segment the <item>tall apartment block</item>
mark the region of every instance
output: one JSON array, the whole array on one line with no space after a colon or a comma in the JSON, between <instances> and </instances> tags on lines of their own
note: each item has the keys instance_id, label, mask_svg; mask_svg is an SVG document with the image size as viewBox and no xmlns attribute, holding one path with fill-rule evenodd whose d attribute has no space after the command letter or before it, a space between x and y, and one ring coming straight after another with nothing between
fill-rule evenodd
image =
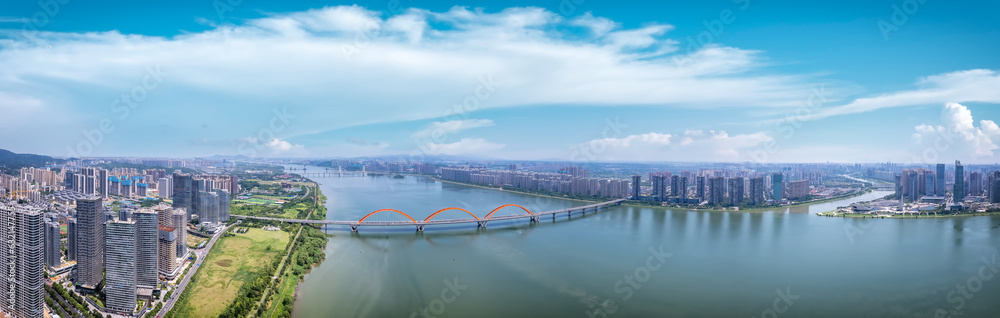
<instances>
[{"instance_id":1,"label":"tall apartment block","mask_svg":"<svg viewBox=\"0 0 1000 318\"><path fill-rule=\"evenodd\" d=\"M938 196L946 196L945 179L945 164L936 164L936 184L935 189Z\"/></svg>"},{"instance_id":2,"label":"tall apartment block","mask_svg":"<svg viewBox=\"0 0 1000 318\"><path fill-rule=\"evenodd\" d=\"M30 318L43 317L44 293L43 285L44 279L44 232L45 222L42 210L30 207L0 203L0 228L4 234L2 243L0 247L0 309L14 317L21 318Z\"/></svg>"},{"instance_id":3,"label":"tall apartment block","mask_svg":"<svg viewBox=\"0 0 1000 318\"><path fill-rule=\"evenodd\" d=\"M103 200L97 196L89 198L76 200L77 206L77 233L76 237L77 277L76 284L86 289L96 289L102 281L104 276L105 238L105 222L106 218L103 209Z\"/></svg>"},{"instance_id":4,"label":"tall apartment block","mask_svg":"<svg viewBox=\"0 0 1000 318\"><path fill-rule=\"evenodd\" d=\"M749 187L748 200L751 205L758 205L766 203L765 196L766 191L765 188L765 183L763 177L757 177L749 179Z\"/></svg>"},{"instance_id":5,"label":"tall apartment block","mask_svg":"<svg viewBox=\"0 0 1000 318\"><path fill-rule=\"evenodd\" d=\"M106 228L106 258L107 262L106 275L107 283L104 290L106 296L105 307L111 312L131 314L137 305L136 294L136 225L135 221L115 220L107 223Z\"/></svg>"},{"instance_id":6,"label":"tall apartment block","mask_svg":"<svg viewBox=\"0 0 1000 318\"><path fill-rule=\"evenodd\" d=\"M186 232L186 226L188 222L188 218L189 214L183 209L174 209L172 217L172 226L176 228L176 257L183 257L187 255Z\"/></svg>"},{"instance_id":7,"label":"tall apartment block","mask_svg":"<svg viewBox=\"0 0 1000 318\"><path fill-rule=\"evenodd\" d=\"M632 178L631 191L631 195L633 200L638 200L640 199L641 189L641 176L639 175L633 175Z\"/></svg>"},{"instance_id":8,"label":"tall apartment block","mask_svg":"<svg viewBox=\"0 0 1000 318\"><path fill-rule=\"evenodd\" d=\"M77 234L77 223L76 218L68 218L67 221L67 255L66 257L68 261L76 261L76 254L77 246L76 248Z\"/></svg>"},{"instance_id":9,"label":"tall apartment block","mask_svg":"<svg viewBox=\"0 0 1000 318\"><path fill-rule=\"evenodd\" d=\"M51 268L58 268L61 264L61 239L59 223L54 221L45 221L44 242L44 253L45 265Z\"/></svg>"},{"instance_id":10,"label":"tall apartment block","mask_svg":"<svg viewBox=\"0 0 1000 318\"><path fill-rule=\"evenodd\" d=\"M729 188L728 186L729 199L728 203L732 206L737 206L743 203L745 187L745 179L741 177L735 177L729 179Z\"/></svg>"},{"instance_id":11,"label":"tall apartment block","mask_svg":"<svg viewBox=\"0 0 1000 318\"><path fill-rule=\"evenodd\" d=\"M164 205L156 206L156 210L158 217L158 231L159 235L158 242L158 268L160 275L169 276L173 274L177 267L176 257L177 247L176 248L177 241L176 228L172 226L174 210L168 206Z\"/></svg>"},{"instance_id":12,"label":"tall apartment block","mask_svg":"<svg viewBox=\"0 0 1000 318\"><path fill-rule=\"evenodd\" d=\"M132 216L135 222L136 232L136 283L137 287L155 289L158 283L159 253L159 220L157 212L151 209L143 208L135 212Z\"/></svg>"}]
</instances>

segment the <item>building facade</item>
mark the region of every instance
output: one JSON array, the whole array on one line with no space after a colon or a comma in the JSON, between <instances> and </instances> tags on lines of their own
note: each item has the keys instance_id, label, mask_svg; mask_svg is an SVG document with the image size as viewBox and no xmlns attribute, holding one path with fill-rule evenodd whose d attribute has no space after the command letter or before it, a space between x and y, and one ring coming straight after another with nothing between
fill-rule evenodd
<instances>
[{"instance_id":1,"label":"building facade","mask_svg":"<svg viewBox=\"0 0 1000 318\"><path fill-rule=\"evenodd\" d=\"M136 282L136 254L136 225L135 221L115 220L107 223L106 228L106 275L107 283L104 290L106 297L105 306L110 312L129 314L133 312L137 304L136 291L137 287Z\"/></svg>"},{"instance_id":2,"label":"building facade","mask_svg":"<svg viewBox=\"0 0 1000 318\"><path fill-rule=\"evenodd\" d=\"M35 208L24 206L0 203L0 227L4 242L0 245L0 307L6 312L18 318L30 318L43 317L44 297L45 292L43 287L44 279L45 222L43 212Z\"/></svg>"},{"instance_id":3,"label":"building facade","mask_svg":"<svg viewBox=\"0 0 1000 318\"><path fill-rule=\"evenodd\" d=\"M77 220L76 235L77 279L76 284L87 289L95 289L102 281L104 276L105 236L105 222L106 218L103 209L103 200L99 198L77 199Z\"/></svg>"}]
</instances>

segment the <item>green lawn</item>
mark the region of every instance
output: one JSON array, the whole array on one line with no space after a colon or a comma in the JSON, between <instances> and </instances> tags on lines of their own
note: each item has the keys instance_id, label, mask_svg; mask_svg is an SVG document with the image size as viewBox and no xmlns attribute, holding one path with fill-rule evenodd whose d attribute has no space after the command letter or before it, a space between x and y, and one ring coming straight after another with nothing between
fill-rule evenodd
<instances>
[{"instance_id":1,"label":"green lawn","mask_svg":"<svg viewBox=\"0 0 1000 318\"><path fill-rule=\"evenodd\" d=\"M177 305L176 317L216 317L234 300L241 286L255 274L272 263L275 256L282 253L290 238L288 232L278 231L267 231L257 228L251 228L247 233L221 238L202 265L195 278L189 286L189 296Z\"/></svg>"}]
</instances>

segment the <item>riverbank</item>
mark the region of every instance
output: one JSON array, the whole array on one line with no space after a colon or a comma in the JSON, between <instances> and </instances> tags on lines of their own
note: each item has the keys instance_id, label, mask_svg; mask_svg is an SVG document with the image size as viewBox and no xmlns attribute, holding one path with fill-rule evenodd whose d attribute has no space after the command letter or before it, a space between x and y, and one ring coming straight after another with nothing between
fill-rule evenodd
<instances>
[{"instance_id":1,"label":"riverbank","mask_svg":"<svg viewBox=\"0 0 1000 318\"><path fill-rule=\"evenodd\" d=\"M894 214L890 215L880 214L850 213L839 213L836 211L828 211L826 212L817 213L818 216L831 217L857 218L870 219L908 219L931 218L946 218L965 217L988 216L993 216L1000 215L1000 212L982 212L966 213L944 214Z\"/></svg>"},{"instance_id":2,"label":"riverbank","mask_svg":"<svg viewBox=\"0 0 1000 318\"><path fill-rule=\"evenodd\" d=\"M633 201L625 201L621 205L626 206L644 208L659 208L674 209L698 212L745 212L749 213L774 211L778 209L792 208L825 203L857 197L873 192L875 190L870 188L865 190L834 197L817 200L801 202L789 205L754 208L737 210L731 209L707 209L658 205ZM507 192L557 199L571 200L590 203L600 203L600 200L592 200L566 197L543 194L527 191L506 189L475 184L446 180L431 176L424 176L436 181L460 185Z\"/></svg>"}]
</instances>

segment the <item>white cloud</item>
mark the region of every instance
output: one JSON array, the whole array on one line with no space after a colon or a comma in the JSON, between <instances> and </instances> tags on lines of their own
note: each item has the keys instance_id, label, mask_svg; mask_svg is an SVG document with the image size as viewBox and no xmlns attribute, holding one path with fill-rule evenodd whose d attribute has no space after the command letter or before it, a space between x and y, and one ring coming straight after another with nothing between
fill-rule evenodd
<instances>
[{"instance_id":1,"label":"white cloud","mask_svg":"<svg viewBox=\"0 0 1000 318\"><path fill-rule=\"evenodd\" d=\"M925 164L955 160L964 160L972 162L991 162L1000 158L997 154L1000 142L1000 129L993 120L981 120L976 128L972 112L966 106L956 103L947 103L944 108L941 117L941 124L936 126L926 125L919 125L914 128L913 138L915 145L913 152L914 163L925 163Z\"/></svg>"},{"instance_id":2,"label":"white cloud","mask_svg":"<svg viewBox=\"0 0 1000 318\"><path fill-rule=\"evenodd\" d=\"M494 152L501 150L506 145L491 142L480 138L464 138L459 141L452 143L427 143L421 148L428 155L468 155L490 157L494 155Z\"/></svg>"},{"instance_id":3,"label":"white cloud","mask_svg":"<svg viewBox=\"0 0 1000 318\"><path fill-rule=\"evenodd\" d=\"M305 150L303 145L293 144L287 141L276 138L274 138L263 145L269 150L272 155L304 154Z\"/></svg>"},{"instance_id":4,"label":"white cloud","mask_svg":"<svg viewBox=\"0 0 1000 318\"><path fill-rule=\"evenodd\" d=\"M724 131L718 131L686 130L681 136L675 136L670 134L650 133L628 136L620 138L607 138L591 140L579 146L587 152L594 154L595 159L613 161L727 161L731 162L748 160L745 156L746 150L759 145L764 142L772 140L767 134L762 133L731 135Z\"/></svg>"},{"instance_id":5,"label":"white cloud","mask_svg":"<svg viewBox=\"0 0 1000 318\"><path fill-rule=\"evenodd\" d=\"M890 107L894 107L935 104L970 102L1000 103L1000 74L993 70L983 69L974 69L934 75L922 78L916 83L918 89L885 94L873 97L860 98L842 106L831 107L810 116L803 116L802 120L814 120L834 116L867 112Z\"/></svg>"},{"instance_id":6,"label":"white cloud","mask_svg":"<svg viewBox=\"0 0 1000 318\"><path fill-rule=\"evenodd\" d=\"M624 28L612 20L588 15L568 20L541 8L511 8L493 13L459 7L443 12L414 9L392 16L356 6L340 6L290 13L275 14L236 25L227 24L202 32L166 37L125 34L115 31L82 33L40 32L32 40L0 39L0 93L25 94L66 117L90 119L115 116L108 105L117 97L141 84L145 67L161 66L170 76L132 112L128 121L169 127L183 134L193 130L170 114L194 114L216 109L230 117L225 135L214 139L238 139L245 131L254 131L275 104L287 105L301 114L282 134L289 138L369 124L440 118L473 96L482 110L500 107L527 107L539 105L645 105L663 107L767 107L792 105L808 94L809 82L802 77L771 75L761 70L760 52L711 45L694 52L676 53L677 42L670 39L671 25L653 23L641 28ZM50 128L40 138L60 139L94 127L96 120L81 120ZM491 77L501 84L487 96L476 89L483 77ZM582 23L593 30L593 36L581 38L577 31ZM105 144L122 148L131 140L111 138ZM135 131L136 138L153 138L158 130ZM198 138L192 134L177 140Z\"/></svg>"},{"instance_id":7,"label":"white cloud","mask_svg":"<svg viewBox=\"0 0 1000 318\"><path fill-rule=\"evenodd\" d=\"M429 139L435 142L440 142L446 137L451 134L470 129L476 128L494 126L494 121L487 119L466 119L464 120L456 120L441 122L434 122L426 128L415 133L411 137L418 141L425 141Z\"/></svg>"}]
</instances>

